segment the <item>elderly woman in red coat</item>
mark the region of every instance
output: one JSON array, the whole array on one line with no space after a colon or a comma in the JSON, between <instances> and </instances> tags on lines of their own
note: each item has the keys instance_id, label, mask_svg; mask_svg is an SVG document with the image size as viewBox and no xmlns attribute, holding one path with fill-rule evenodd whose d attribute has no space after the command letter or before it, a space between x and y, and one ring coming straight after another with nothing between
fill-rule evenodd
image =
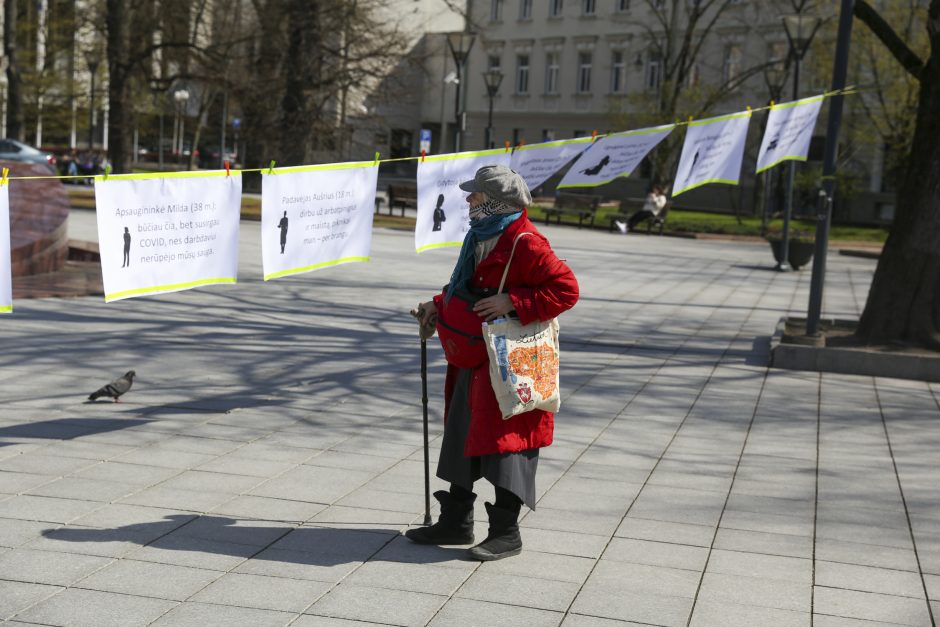
<instances>
[{"instance_id":1,"label":"elderly woman in red coat","mask_svg":"<svg viewBox=\"0 0 940 627\"><path fill-rule=\"evenodd\" d=\"M493 560L519 554L522 544L517 521L523 503L535 509L535 479L539 449L552 444L554 417L550 412L535 410L503 420L491 383L487 358L471 365L454 358L454 349L445 345L448 363L445 386L445 428L436 476L450 483L450 490L434 493L442 509L436 524L407 530L406 537L417 543L441 545L473 544L473 482L483 477L495 486L495 503L485 503L489 519L489 533L484 541L468 550L474 559ZM477 171L474 179L460 184L460 188L468 192L470 227L451 278L443 293L429 302L421 304L416 312L426 338L449 317L448 308L467 308L469 302L476 316L472 335L482 335L482 321L508 315L517 317L523 325L536 320L549 320L569 309L578 301L578 284L570 268L556 256L545 237L531 224L525 208L532 200L525 181L515 172L505 166L486 166ZM503 293L495 293L518 238Z\"/></svg>"}]
</instances>

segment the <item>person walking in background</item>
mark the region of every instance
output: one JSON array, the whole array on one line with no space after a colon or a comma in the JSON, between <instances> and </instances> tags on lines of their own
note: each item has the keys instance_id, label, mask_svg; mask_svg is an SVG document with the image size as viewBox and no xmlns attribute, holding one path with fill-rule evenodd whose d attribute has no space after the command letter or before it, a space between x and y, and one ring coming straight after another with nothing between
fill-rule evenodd
<instances>
[{"instance_id":1,"label":"person walking in background","mask_svg":"<svg viewBox=\"0 0 940 627\"><path fill-rule=\"evenodd\" d=\"M659 185L654 185L651 191L646 197L643 207L631 216L626 223L618 222L617 225L624 234L635 228L642 221L654 218L660 215L667 202L664 188Z\"/></svg>"},{"instance_id":2,"label":"person walking in background","mask_svg":"<svg viewBox=\"0 0 940 627\"><path fill-rule=\"evenodd\" d=\"M472 558L487 561L517 555L523 547L517 521L523 503L535 509L535 478L540 448L552 444L554 419L553 413L535 409L504 420L490 382L489 364L485 348L477 355L478 346L470 339L464 348L445 345L448 362L445 385L445 427L436 475L450 484L449 491L434 492L442 510L435 525L410 529L404 534L415 543L439 545L473 544L474 482L483 477L495 486L495 502L485 504L489 519L489 533L484 541L468 550ZM539 233L527 216L526 206L533 200L525 181L505 165L480 167L473 179L459 184L468 193L470 225L450 281L441 294L417 307L414 315L420 320L422 337L429 337L446 322L462 315L471 321L456 336L482 336L482 321L515 314L523 325L536 320L549 320L574 306L579 296L578 283L571 269L555 255L546 238ZM517 238L516 249L509 268L505 293L495 294ZM466 314L469 302L476 317Z\"/></svg>"}]
</instances>

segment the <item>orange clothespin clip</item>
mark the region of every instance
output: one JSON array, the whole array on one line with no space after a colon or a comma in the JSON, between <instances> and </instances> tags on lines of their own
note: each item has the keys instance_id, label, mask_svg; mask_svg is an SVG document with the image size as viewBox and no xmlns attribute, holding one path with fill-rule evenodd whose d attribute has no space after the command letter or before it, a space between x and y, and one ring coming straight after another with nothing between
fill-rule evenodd
<instances>
[{"instance_id":1,"label":"orange clothespin clip","mask_svg":"<svg viewBox=\"0 0 940 627\"><path fill-rule=\"evenodd\" d=\"M425 161L426 154L426 150L421 149L421 156L420 161L423 162Z\"/></svg>"},{"instance_id":2,"label":"orange clothespin clip","mask_svg":"<svg viewBox=\"0 0 940 627\"><path fill-rule=\"evenodd\" d=\"M593 130L592 133L592 144L595 140L596 141L598 133L597 130Z\"/></svg>"},{"instance_id":3,"label":"orange clothespin clip","mask_svg":"<svg viewBox=\"0 0 940 627\"><path fill-rule=\"evenodd\" d=\"M510 151L511 147L511 142L508 140L506 140L505 143L505 151L508 152Z\"/></svg>"},{"instance_id":4,"label":"orange clothespin clip","mask_svg":"<svg viewBox=\"0 0 940 627\"><path fill-rule=\"evenodd\" d=\"M2 167L2 178L0 178L0 185L8 185L9 180L8 179L9 172L9 168L4 167L3 169Z\"/></svg>"},{"instance_id":5,"label":"orange clothespin clip","mask_svg":"<svg viewBox=\"0 0 940 627\"><path fill-rule=\"evenodd\" d=\"M526 142L524 138L522 139L520 139L518 146L519 147L524 147L526 144Z\"/></svg>"},{"instance_id":6,"label":"orange clothespin clip","mask_svg":"<svg viewBox=\"0 0 940 627\"><path fill-rule=\"evenodd\" d=\"M229 160L225 160L224 162L224 166L226 171L226 177L230 176L230 164Z\"/></svg>"}]
</instances>

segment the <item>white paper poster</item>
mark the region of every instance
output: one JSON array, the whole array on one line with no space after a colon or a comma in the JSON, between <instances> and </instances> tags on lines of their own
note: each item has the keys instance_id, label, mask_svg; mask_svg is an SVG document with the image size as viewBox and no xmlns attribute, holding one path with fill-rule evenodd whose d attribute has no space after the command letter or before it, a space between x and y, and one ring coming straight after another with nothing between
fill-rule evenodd
<instances>
[{"instance_id":1,"label":"white paper poster","mask_svg":"<svg viewBox=\"0 0 940 627\"><path fill-rule=\"evenodd\" d=\"M469 207L466 201L468 193L458 188L459 183L472 179L479 168L489 165L510 166L510 153L502 149L428 156L418 162L417 177L417 218L415 234L416 251L420 253L430 249L449 246L460 246L469 230Z\"/></svg>"},{"instance_id":2,"label":"white paper poster","mask_svg":"<svg viewBox=\"0 0 940 627\"><path fill-rule=\"evenodd\" d=\"M593 139L589 137L579 138L518 146L512 154L510 167L524 179L530 190L534 190L590 145Z\"/></svg>"},{"instance_id":3,"label":"white paper poster","mask_svg":"<svg viewBox=\"0 0 940 627\"><path fill-rule=\"evenodd\" d=\"M710 183L738 184L751 113L747 111L718 117L693 121L689 123L672 192L673 197L700 186Z\"/></svg>"},{"instance_id":4,"label":"white paper poster","mask_svg":"<svg viewBox=\"0 0 940 627\"><path fill-rule=\"evenodd\" d=\"M671 133L676 125L665 125L609 135L599 139L584 152L568 171L559 184L557 188L586 187L595 187L609 182L621 176L629 176L652 149Z\"/></svg>"},{"instance_id":5,"label":"white paper poster","mask_svg":"<svg viewBox=\"0 0 940 627\"><path fill-rule=\"evenodd\" d=\"M9 183L1 183L0 188L0 313L12 313L12 265L9 208Z\"/></svg>"},{"instance_id":6,"label":"white paper poster","mask_svg":"<svg viewBox=\"0 0 940 627\"><path fill-rule=\"evenodd\" d=\"M354 162L346 163L281 168L262 174L262 217L261 222L263 270L265 280L302 273L345 263L369 260L378 168L377 162Z\"/></svg>"},{"instance_id":7,"label":"white paper poster","mask_svg":"<svg viewBox=\"0 0 940 627\"><path fill-rule=\"evenodd\" d=\"M95 176L95 190L99 244L106 302L138 296L178 291L205 285L236 282L241 193L241 177L239 171L199 171L168 174L138 174Z\"/></svg>"},{"instance_id":8,"label":"white paper poster","mask_svg":"<svg viewBox=\"0 0 940 627\"><path fill-rule=\"evenodd\" d=\"M776 165L785 160L806 160L817 119L824 97L818 96L787 103L779 104L772 107L768 116L767 125L759 153L756 172L759 173Z\"/></svg>"}]
</instances>

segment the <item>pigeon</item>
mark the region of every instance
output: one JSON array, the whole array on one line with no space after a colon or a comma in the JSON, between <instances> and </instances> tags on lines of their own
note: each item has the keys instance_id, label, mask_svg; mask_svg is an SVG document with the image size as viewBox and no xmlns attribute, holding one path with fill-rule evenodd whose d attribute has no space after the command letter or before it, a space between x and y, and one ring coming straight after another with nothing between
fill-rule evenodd
<instances>
[{"instance_id":1,"label":"pigeon","mask_svg":"<svg viewBox=\"0 0 940 627\"><path fill-rule=\"evenodd\" d=\"M100 397L108 397L113 398L114 402L119 402L119 397L128 391L132 387L133 380L136 375L135 371L131 370L126 373L121 377L102 387L88 396L88 401L94 401Z\"/></svg>"}]
</instances>

